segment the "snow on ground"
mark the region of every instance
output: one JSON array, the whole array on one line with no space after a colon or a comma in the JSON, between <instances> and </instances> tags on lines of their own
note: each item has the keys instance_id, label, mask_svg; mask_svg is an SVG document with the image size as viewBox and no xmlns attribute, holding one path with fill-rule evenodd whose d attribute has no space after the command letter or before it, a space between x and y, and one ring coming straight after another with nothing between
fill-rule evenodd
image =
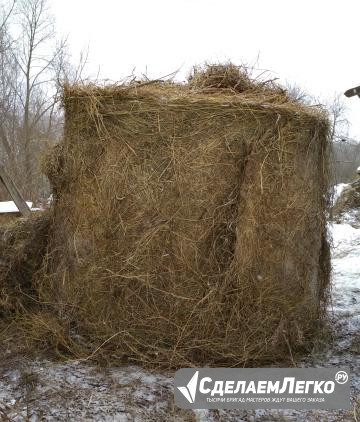
<instances>
[{"instance_id":1,"label":"snow on ground","mask_svg":"<svg viewBox=\"0 0 360 422\"><path fill-rule=\"evenodd\" d=\"M334 186L334 192L333 203L336 204L334 203L338 200L342 193L344 189L348 187L350 185L345 183L344 183L340 183Z\"/></svg>"},{"instance_id":2,"label":"snow on ground","mask_svg":"<svg viewBox=\"0 0 360 422\"><path fill-rule=\"evenodd\" d=\"M13 201L1 201L0 204L0 213L16 213L19 211L16 205ZM30 209L32 209L33 203L28 201L26 202Z\"/></svg>"},{"instance_id":3,"label":"snow on ground","mask_svg":"<svg viewBox=\"0 0 360 422\"><path fill-rule=\"evenodd\" d=\"M48 361L29 361L22 357L13 357L10 350L0 366L0 420L15 421L117 421L121 422L132 421L140 422L155 421L248 421L360 421L360 245L360 229L356 224L353 213L348 213L339 224L329 224L333 239L332 257L333 277L332 301L329 311L332 316L333 338L329 346L305 358L299 365L309 367L350 366L352 373L352 384L351 391L353 408L349 411L337 410L333 411L319 410L258 410L254 411L234 410L200 410L194 411L177 409L173 401L172 373L153 373L134 366L99 368L85 361L73 361L65 363L56 363Z\"/></svg>"},{"instance_id":4,"label":"snow on ground","mask_svg":"<svg viewBox=\"0 0 360 422\"><path fill-rule=\"evenodd\" d=\"M349 328L352 332L360 331L360 238L360 229L352 227L350 224L343 223L341 224L334 224L332 229L333 243L333 255L332 259L333 275L335 282L333 286L333 308L335 313L339 316L346 317Z\"/></svg>"},{"instance_id":5,"label":"snow on ground","mask_svg":"<svg viewBox=\"0 0 360 422\"><path fill-rule=\"evenodd\" d=\"M103 369L80 362L69 362L65 364L53 363L48 361L34 362L27 362L21 359L0 371L0 420L6 420L5 416L12 421L54 421L133 421L164 420L165 415L170 414L172 410L167 406L171 403L172 391L172 380L163 375L153 374L143 371L139 368L130 366L122 368Z\"/></svg>"}]
</instances>

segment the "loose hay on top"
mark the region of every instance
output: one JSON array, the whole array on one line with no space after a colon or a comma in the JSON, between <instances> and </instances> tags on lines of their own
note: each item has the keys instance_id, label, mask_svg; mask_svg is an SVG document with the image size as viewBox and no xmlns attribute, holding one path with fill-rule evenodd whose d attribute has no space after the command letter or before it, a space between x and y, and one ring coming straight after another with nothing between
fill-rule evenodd
<instances>
[{"instance_id":1,"label":"loose hay on top","mask_svg":"<svg viewBox=\"0 0 360 422\"><path fill-rule=\"evenodd\" d=\"M175 367L194 365L242 365L282 359L306 345L321 314L328 280L328 255L325 227L328 121L322 112L290 101L283 92L259 89L239 94L225 89L203 90L201 83L186 85L156 83L104 88L77 86L65 87L64 102L66 123L64 140L49 163L48 172L54 191L54 223L50 231L48 251L37 285L39 298L63 327L69 327L66 349L77 342L74 352L78 357L82 346L85 354L120 362L128 360L150 366Z\"/></svg>"}]
</instances>

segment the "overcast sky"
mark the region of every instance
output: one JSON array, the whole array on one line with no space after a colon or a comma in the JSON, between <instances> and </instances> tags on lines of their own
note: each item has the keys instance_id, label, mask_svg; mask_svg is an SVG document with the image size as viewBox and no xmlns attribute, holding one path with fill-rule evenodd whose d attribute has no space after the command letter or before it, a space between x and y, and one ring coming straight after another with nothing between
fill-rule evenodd
<instances>
[{"instance_id":1,"label":"overcast sky","mask_svg":"<svg viewBox=\"0 0 360 422\"><path fill-rule=\"evenodd\" d=\"M295 83L313 95L329 99L351 87L360 85L359 17L360 0L271 0L100 0L50 0L60 33L69 35L69 41L74 57L82 48L90 46L90 69L94 74L100 66L100 77L118 81L131 73L134 68L138 74L145 73L150 77L160 77L179 69L178 79L184 79L191 66L205 61L214 62L230 60L237 64L243 63L254 64L259 68L270 70L283 82ZM360 140L360 98L356 97L349 99L343 98L348 109L347 116L351 123L350 136Z\"/></svg>"}]
</instances>

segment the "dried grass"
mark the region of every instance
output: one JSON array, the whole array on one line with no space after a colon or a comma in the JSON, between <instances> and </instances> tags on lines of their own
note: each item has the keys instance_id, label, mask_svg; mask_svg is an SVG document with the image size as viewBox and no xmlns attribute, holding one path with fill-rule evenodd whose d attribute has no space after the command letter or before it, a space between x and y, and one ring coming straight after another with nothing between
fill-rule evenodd
<instances>
[{"instance_id":1,"label":"dried grass","mask_svg":"<svg viewBox=\"0 0 360 422\"><path fill-rule=\"evenodd\" d=\"M32 297L36 294L34 288L34 281L37 275L37 271L41 268L44 257L47 252L47 238L51 222L51 214L47 212L42 214L37 214L28 219L18 219L8 222L0 227L0 316L8 316L23 312L26 308L30 307L33 301Z\"/></svg>"},{"instance_id":2,"label":"dried grass","mask_svg":"<svg viewBox=\"0 0 360 422\"><path fill-rule=\"evenodd\" d=\"M266 94L278 94L277 102L281 96L288 101L289 99L285 90L272 79L268 80L263 78L252 78L253 69L243 66L237 66L231 63L226 64L216 64L194 67L188 78L188 86L192 89L204 92L215 92L219 93L219 90L228 90L235 94L244 93L256 93L257 95Z\"/></svg>"},{"instance_id":3,"label":"dried grass","mask_svg":"<svg viewBox=\"0 0 360 422\"><path fill-rule=\"evenodd\" d=\"M276 89L241 89L230 68L228 73L214 83L213 71L194 77L187 86L165 82L132 84L127 86L66 86L64 93L66 124L64 141L49 162L47 171L54 190L55 202L46 253L34 285L39 302L46 303L46 312L36 314L35 328L41 319L49 330L40 342L48 341L51 347L81 357L116 362L132 361L148 366L175 367L198 365L251 365L293 358L296 352L309 346L325 302L329 276L329 258L325 224L328 184L328 121L324 112L289 100L285 92ZM56 319L56 323L46 324L46 314Z\"/></svg>"},{"instance_id":4,"label":"dried grass","mask_svg":"<svg viewBox=\"0 0 360 422\"><path fill-rule=\"evenodd\" d=\"M344 213L346 213L354 209L360 209L360 179L358 179L349 184L344 190L341 195L336 202L333 208L332 213L335 219L340 220Z\"/></svg>"}]
</instances>

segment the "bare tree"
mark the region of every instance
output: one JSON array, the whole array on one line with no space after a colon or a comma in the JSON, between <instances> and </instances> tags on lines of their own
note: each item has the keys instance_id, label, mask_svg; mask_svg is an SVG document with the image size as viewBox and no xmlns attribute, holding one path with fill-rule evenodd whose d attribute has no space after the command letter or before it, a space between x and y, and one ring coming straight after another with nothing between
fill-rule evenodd
<instances>
[{"instance_id":1,"label":"bare tree","mask_svg":"<svg viewBox=\"0 0 360 422\"><path fill-rule=\"evenodd\" d=\"M13 60L11 52L12 44L12 40L8 33L8 21L13 12L15 4L14 0L8 9L2 8L2 14L0 24L0 142L8 159L13 158L14 152L11 146L8 135L7 124L15 106L14 101L14 94L13 89L16 79L16 66Z\"/></svg>"},{"instance_id":2,"label":"bare tree","mask_svg":"<svg viewBox=\"0 0 360 422\"><path fill-rule=\"evenodd\" d=\"M346 106L342 100L340 95L336 95L331 102L327 103L327 107L329 111L331 122L331 139L335 141L348 137L349 126L349 122L346 116Z\"/></svg>"},{"instance_id":3,"label":"bare tree","mask_svg":"<svg viewBox=\"0 0 360 422\"><path fill-rule=\"evenodd\" d=\"M348 182L352 181L356 173L356 169L359 165L360 155L360 145L356 140L350 139L348 135L349 131L349 122L346 116L346 107L339 94L329 103L327 107L329 111L331 123L332 157L333 183L335 184L343 182Z\"/></svg>"},{"instance_id":4,"label":"bare tree","mask_svg":"<svg viewBox=\"0 0 360 422\"><path fill-rule=\"evenodd\" d=\"M67 40L58 38L56 34L54 20L48 9L48 0L6 0L10 2L0 13L0 159L6 166L9 173L27 197L34 199L48 195L49 189L47 182L40 170L39 159L44 149L53 144L62 136L63 116L60 103L62 84L83 81L83 74L87 61L87 51L81 53L77 66L73 65L67 46Z\"/></svg>"},{"instance_id":5,"label":"bare tree","mask_svg":"<svg viewBox=\"0 0 360 422\"><path fill-rule=\"evenodd\" d=\"M360 143L355 140L343 138L343 140L339 140L333 143L333 150L334 172L334 183L347 183L353 181L357 176L356 171L360 164Z\"/></svg>"},{"instance_id":6,"label":"bare tree","mask_svg":"<svg viewBox=\"0 0 360 422\"><path fill-rule=\"evenodd\" d=\"M14 51L14 56L21 73L21 88L17 94L22 111L21 146L23 160L23 164L27 189L33 195L34 163L33 150L38 148L44 134L42 130L42 120L52 118L54 114L54 108L58 98L56 90L57 86L54 82L56 75L55 64L58 64L57 58L61 55L66 42L56 42L55 34L54 21L48 9L47 0L18 0L17 7L17 21L20 28L20 36L17 42L17 47Z\"/></svg>"}]
</instances>

